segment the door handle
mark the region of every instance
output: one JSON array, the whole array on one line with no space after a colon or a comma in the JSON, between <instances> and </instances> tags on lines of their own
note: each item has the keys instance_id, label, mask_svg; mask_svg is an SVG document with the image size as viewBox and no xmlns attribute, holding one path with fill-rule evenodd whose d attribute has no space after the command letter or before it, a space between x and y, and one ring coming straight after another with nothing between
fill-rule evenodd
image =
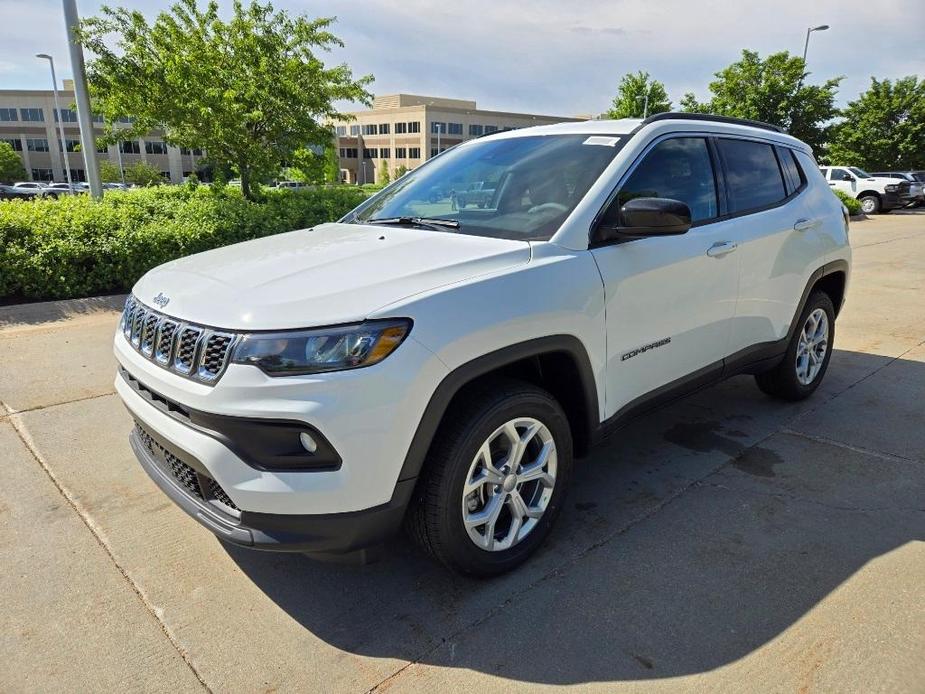
<instances>
[{"instance_id":1,"label":"door handle","mask_svg":"<svg viewBox=\"0 0 925 694\"><path fill-rule=\"evenodd\" d=\"M799 219L794 223L793 228L794 230L802 232L811 229L815 227L819 224L818 220Z\"/></svg>"},{"instance_id":2,"label":"door handle","mask_svg":"<svg viewBox=\"0 0 925 694\"><path fill-rule=\"evenodd\" d=\"M707 255L711 257L720 257L732 252L737 249L737 244L730 241L720 241L713 244L706 252Z\"/></svg>"},{"instance_id":3,"label":"door handle","mask_svg":"<svg viewBox=\"0 0 925 694\"><path fill-rule=\"evenodd\" d=\"M834 187L836 184L834 182L830 182L828 185L831 187Z\"/></svg>"}]
</instances>

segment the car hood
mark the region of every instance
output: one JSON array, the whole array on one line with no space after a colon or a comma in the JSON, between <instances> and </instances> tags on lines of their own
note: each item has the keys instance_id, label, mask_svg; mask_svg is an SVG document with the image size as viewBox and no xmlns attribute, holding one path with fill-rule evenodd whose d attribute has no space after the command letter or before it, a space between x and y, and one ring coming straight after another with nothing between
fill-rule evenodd
<instances>
[{"instance_id":1,"label":"car hood","mask_svg":"<svg viewBox=\"0 0 925 694\"><path fill-rule=\"evenodd\" d=\"M417 229L349 224L324 224L313 229L290 232L241 243L171 261L146 273L132 291L141 302L176 318L225 329L279 329L320 326L363 320L380 308L418 293L529 262L531 246L526 242L496 239Z\"/></svg>"}]
</instances>

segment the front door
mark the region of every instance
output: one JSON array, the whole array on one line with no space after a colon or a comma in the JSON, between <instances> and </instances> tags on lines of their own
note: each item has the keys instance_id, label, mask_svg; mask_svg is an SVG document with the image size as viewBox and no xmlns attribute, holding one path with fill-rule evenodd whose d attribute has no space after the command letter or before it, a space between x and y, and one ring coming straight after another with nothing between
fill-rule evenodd
<instances>
[{"instance_id":1,"label":"front door","mask_svg":"<svg viewBox=\"0 0 925 694\"><path fill-rule=\"evenodd\" d=\"M630 409L667 389L719 375L728 346L737 297L738 259L730 222L716 221L719 211L716 181L711 153L705 138L684 136L664 139L651 146L623 183L607 215L618 215L619 206L634 197L656 197L676 199L689 204L695 226L683 235L645 238L594 248L592 252L603 277L606 305L607 360L606 411L608 417Z\"/></svg>"}]
</instances>

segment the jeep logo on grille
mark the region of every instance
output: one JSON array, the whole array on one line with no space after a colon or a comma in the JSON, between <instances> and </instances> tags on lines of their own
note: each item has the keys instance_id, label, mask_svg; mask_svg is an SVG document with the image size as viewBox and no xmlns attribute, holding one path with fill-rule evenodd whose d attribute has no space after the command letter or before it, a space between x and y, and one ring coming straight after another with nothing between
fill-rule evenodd
<instances>
[{"instance_id":1,"label":"jeep logo on grille","mask_svg":"<svg viewBox=\"0 0 925 694\"><path fill-rule=\"evenodd\" d=\"M158 293L153 299L153 303L160 307L160 308L164 308L168 304L170 299L162 293Z\"/></svg>"}]
</instances>

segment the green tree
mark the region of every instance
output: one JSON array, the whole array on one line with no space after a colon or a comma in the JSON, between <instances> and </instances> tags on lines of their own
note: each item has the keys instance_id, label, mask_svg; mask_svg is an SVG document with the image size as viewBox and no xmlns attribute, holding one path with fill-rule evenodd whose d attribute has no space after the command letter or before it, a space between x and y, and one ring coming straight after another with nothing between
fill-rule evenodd
<instances>
[{"instance_id":1,"label":"green tree","mask_svg":"<svg viewBox=\"0 0 925 694\"><path fill-rule=\"evenodd\" d=\"M784 127L791 134L805 141L815 149L821 149L828 138L829 123L838 113L835 103L838 86L843 77L831 78L821 85L806 84L805 62L800 57L792 56L786 51L772 54L763 59L755 51L743 50L741 59L715 74L717 79L709 84L711 96L707 102L698 102L694 94L686 94L681 101L682 109L691 112L702 112L758 120Z\"/></svg>"},{"instance_id":2,"label":"green tree","mask_svg":"<svg viewBox=\"0 0 925 694\"><path fill-rule=\"evenodd\" d=\"M380 164L376 177L376 181L375 181L377 185L387 185L391 180L391 178L387 162L384 159Z\"/></svg>"},{"instance_id":3,"label":"green tree","mask_svg":"<svg viewBox=\"0 0 925 694\"><path fill-rule=\"evenodd\" d=\"M102 182L122 182L121 171L117 165L108 160L99 160L99 168L100 178Z\"/></svg>"},{"instance_id":4,"label":"green tree","mask_svg":"<svg viewBox=\"0 0 925 694\"><path fill-rule=\"evenodd\" d=\"M398 166L395 172L395 178L396 180L404 176L409 170L406 165L403 164Z\"/></svg>"},{"instance_id":5,"label":"green tree","mask_svg":"<svg viewBox=\"0 0 925 694\"><path fill-rule=\"evenodd\" d=\"M5 142L0 142L0 181L6 181L13 182L23 180L27 177L22 161L20 157L9 143Z\"/></svg>"},{"instance_id":6,"label":"green tree","mask_svg":"<svg viewBox=\"0 0 925 694\"><path fill-rule=\"evenodd\" d=\"M663 83L651 78L648 72L640 71L636 73L628 73L623 76L618 87L618 93L614 98L607 118L617 119L624 118L643 118L646 102L646 98L648 94L648 115L670 111L672 105L668 97Z\"/></svg>"},{"instance_id":7,"label":"green tree","mask_svg":"<svg viewBox=\"0 0 925 694\"><path fill-rule=\"evenodd\" d=\"M843 120L834 127L826 158L832 162L847 163L869 169L925 169L925 79L909 76L895 81L871 79L871 86L842 111Z\"/></svg>"},{"instance_id":8,"label":"green tree","mask_svg":"<svg viewBox=\"0 0 925 694\"><path fill-rule=\"evenodd\" d=\"M129 128L116 130L107 125L107 141L135 137L160 128L167 142L183 147L204 147L215 165L231 164L237 171L245 197L253 197L251 183L275 175L284 161L291 161L294 152L308 143L326 143L330 133L323 123L341 117L334 104L341 101L369 103L371 76L354 79L348 65L326 66L316 53L343 45L329 30L335 19L294 16L254 0L248 4L235 0L229 20L220 18L217 1L209 0L201 9L197 0L180 0L150 24L140 12L103 6L100 16L83 20L80 30L82 44L95 55L88 68L94 111L103 115L108 124L133 116Z\"/></svg>"},{"instance_id":9,"label":"green tree","mask_svg":"<svg viewBox=\"0 0 925 694\"><path fill-rule=\"evenodd\" d=\"M159 169L143 161L140 161L125 167L125 176L126 182L141 186L150 186L165 183L165 180Z\"/></svg>"},{"instance_id":10,"label":"green tree","mask_svg":"<svg viewBox=\"0 0 925 694\"><path fill-rule=\"evenodd\" d=\"M325 147L324 158L324 182L328 184L336 184L341 182L340 171L340 160L338 155L337 142L333 135L330 143Z\"/></svg>"}]
</instances>

